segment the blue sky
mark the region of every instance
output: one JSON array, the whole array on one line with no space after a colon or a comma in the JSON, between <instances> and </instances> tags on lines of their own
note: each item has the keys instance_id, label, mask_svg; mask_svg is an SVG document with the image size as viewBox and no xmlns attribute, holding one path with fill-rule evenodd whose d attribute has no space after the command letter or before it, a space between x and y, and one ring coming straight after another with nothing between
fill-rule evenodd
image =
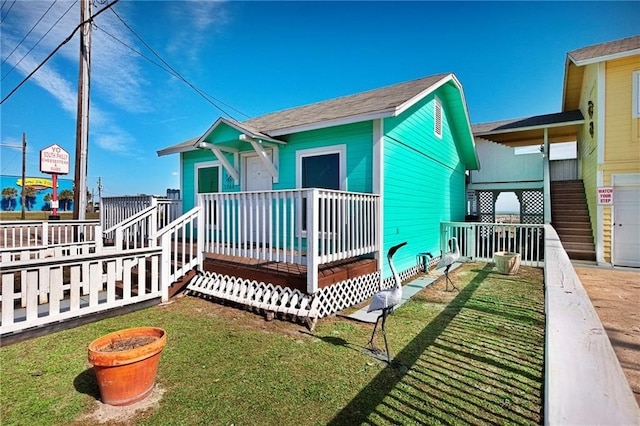
<instances>
[{"instance_id":1,"label":"blue sky","mask_svg":"<svg viewBox=\"0 0 640 426\"><path fill-rule=\"evenodd\" d=\"M164 194L167 188L179 188L178 156L158 157L155 151L204 133L222 112L184 83L129 48L136 50L158 64L162 63L125 24L189 82L217 100L213 102L239 120L279 110L367 90L438 73L454 72L463 85L472 123L498 120L560 111L566 53L577 48L635 35L639 32L640 2L283 2L143 1L121 0L116 5L96 18L92 36L92 65L88 176L88 190L96 190L98 177L102 178L104 196L145 193ZM39 150L56 142L74 156L75 146L79 38L78 34L1 106L1 175L21 175L21 150L4 146L20 144L23 131L28 139L27 175L39 176ZM73 1L1 0L1 94L4 99L79 23L80 6ZM96 0L93 13L105 6Z\"/></svg>"}]
</instances>

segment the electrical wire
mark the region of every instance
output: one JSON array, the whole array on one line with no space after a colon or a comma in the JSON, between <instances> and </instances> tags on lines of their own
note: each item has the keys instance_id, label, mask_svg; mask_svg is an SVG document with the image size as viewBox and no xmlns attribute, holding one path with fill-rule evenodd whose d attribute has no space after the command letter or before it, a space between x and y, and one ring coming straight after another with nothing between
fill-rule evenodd
<instances>
[{"instance_id":1,"label":"electrical wire","mask_svg":"<svg viewBox=\"0 0 640 426\"><path fill-rule=\"evenodd\" d=\"M14 48L5 58L0 65L5 63L8 59L25 40L47 14L55 4L57 0L54 0L44 13L31 28L23 38L17 44Z\"/></svg>"},{"instance_id":2,"label":"electrical wire","mask_svg":"<svg viewBox=\"0 0 640 426\"><path fill-rule=\"evenodd\" d=\"M7 11L4 17L0 19L0 24L2 24L9 14L14 5L16 4L17 0L14 0L13 2ZM0 9L0 13L2 9L7 2L7 0L5 0L3 3L2 7Z\"/></svg>"},{"instance_id":3,"label":"electrical wire","mask_svg":"<svg viewBox=\"0 0 640 426\"><path fill-rule=\"evenodd\" d=\"M218 105L215 103L217 102L248 118L250 118L250 116L214 97L206 93L194 85L185 78L166 61L147 43L122 19L114 9L111 10L127 29L133 33L139 41L153 53L165 66L169 68L174 76L178 78L186 84L213 106L232 119L238 120ZM213 102L211 99L217 101Z\"/></svg>"},{"instance_id":4,"label":"electrical wire","mask_svg":"<svg viewBox=\"0 0 640 426\"><path fill-rule=\"evenodd\" d=\"M8 99L25 83L63 46L70 41L77 31L85 24L92 21L97 16L117 3L120 0L114 0L114 1L83 22L78 25L67 38L60 43L35 69L20 82L7 96L0 101L0 106Z\"/></svg>"},{"instance_id":5,"label":"electrical wire","mask_svg":"<svg viewBox=\"0 0 640 426\"><path fill-rule=\"evenodd\" d=\"M0 81L3 81L31 52L48 34L69 12L73 6L77 4L78 0L76 0L65 12L64 14L59 17L56 21L41 37L23 56L20 60L16 62L10 70L5 74Z\"/></svg>"}]
</instances>

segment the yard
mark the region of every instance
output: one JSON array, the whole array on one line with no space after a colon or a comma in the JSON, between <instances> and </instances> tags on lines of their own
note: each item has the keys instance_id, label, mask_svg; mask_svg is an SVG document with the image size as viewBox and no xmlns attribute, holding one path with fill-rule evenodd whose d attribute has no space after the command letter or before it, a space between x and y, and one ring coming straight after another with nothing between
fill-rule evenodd
<instances>
[{"instance_id":1,"label":"yard","mask_svg":"<svg viewBox=\"0 0 640 426\"><path fill-rule=\"evenodd\" d=\"M461 292L445 292L442 278L398 309L388 320L387 329L390 349L396 355L392 367L367 355L363 350L373 327L337 316L320 321L313 332L289 321L266 321L259 315L190 296L179 298L170 303L1 348L0 416L3 425L97 424L107 420L114 424L349 424L542 424L544 332L543 270L522 266L517 276L498 275L491 264L467 263L450 274ZM99 403L99 391L87 357L87 344L102 334L122 328L146 325L166 328L169 340L161 358L156 389L149 398L147 408L136 411L122 407L110 407Z\"/></svg>"}]
</instances>

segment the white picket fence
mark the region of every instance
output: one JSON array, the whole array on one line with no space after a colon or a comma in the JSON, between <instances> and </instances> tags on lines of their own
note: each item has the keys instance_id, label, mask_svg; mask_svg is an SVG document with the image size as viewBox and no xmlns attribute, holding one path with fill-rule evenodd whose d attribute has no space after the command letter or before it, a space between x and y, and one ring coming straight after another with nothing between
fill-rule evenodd
<instances>
[{"instance_id":1,"label":"white picket fence","mask_svg":"<svg viewBox=\"0 0 640 426\"><path fill-rule=\"evenodd\" d=\"M102 237L100 233L95 231L99 224L99 220L67 221L59 221L4 221L0 222L0 249L15 249L33 247L47 247L53 245L61 245L82 242L92 242Z\"/></svg>"},{"instance_id":2,"label":"white picket fence","mask_svg":"<svg viewBox=\"0 0 640 426\"><path fill-rule=\"evenodd\" d=\"M71 242L49 246L26 246L1 250L0 335L17 332L40 326L158 298L164 301L168 300L169 286L183 276L189 270L202 265L202 248L194 244L196 228L201 219L200 208L196 208L176 219L162 229L157 230L157 223L150 225L154 218L159 218L157 205L109 230L120 237L116 247L103 247L100 225L93 228L99 237L91 241L76 243ZM146 244L132 244L131 241L140 241Z\"/></svg>"}]
</instances>

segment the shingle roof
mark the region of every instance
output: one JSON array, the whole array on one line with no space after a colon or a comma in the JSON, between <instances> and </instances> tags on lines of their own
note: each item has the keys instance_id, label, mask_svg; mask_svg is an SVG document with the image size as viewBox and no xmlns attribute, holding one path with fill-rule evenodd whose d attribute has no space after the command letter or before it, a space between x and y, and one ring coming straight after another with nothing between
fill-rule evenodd
<instances>
[{"instance_id":1,"label":"shingle roof","mask_svg":"<svg viewBox=\"0 0 640 426\"><path fill-rule=\"evenodd\" d=\"M439 74L398 84L303 106L272 113L244 121L241 125L247 125L261 132L268 134L281 130L322 123L347 119L351 117L355 118L359 116L388 112L395 109L431 87L450 74Z\"/></svg>"},{"instance_id":2,"label":"shingle roof","mask_svg":"<svg viewBox=\"0 0 640 426\"><path fill-rule=\"evenodd\" d=\"M599 44L585 47L572 51L568 53L569 58L575 63L579 65L581 62L588 61L590 62L596 59L625 53L640 49L640 35L622 39Z\"/></svg>"},{"instance_id":3,"label":"shingle roof","mask_svg":"<svg viewBox=\"0 0 640 426\"><path fill-rule=\"evenodd\" d=\"M580 110L548 114L523 118L476 124L472 125L472 133L475 135L484 135L496 132L511 131L528 128L550 126L550 125L575 122L585 120Z\"/></svg>"}]
</instances>

